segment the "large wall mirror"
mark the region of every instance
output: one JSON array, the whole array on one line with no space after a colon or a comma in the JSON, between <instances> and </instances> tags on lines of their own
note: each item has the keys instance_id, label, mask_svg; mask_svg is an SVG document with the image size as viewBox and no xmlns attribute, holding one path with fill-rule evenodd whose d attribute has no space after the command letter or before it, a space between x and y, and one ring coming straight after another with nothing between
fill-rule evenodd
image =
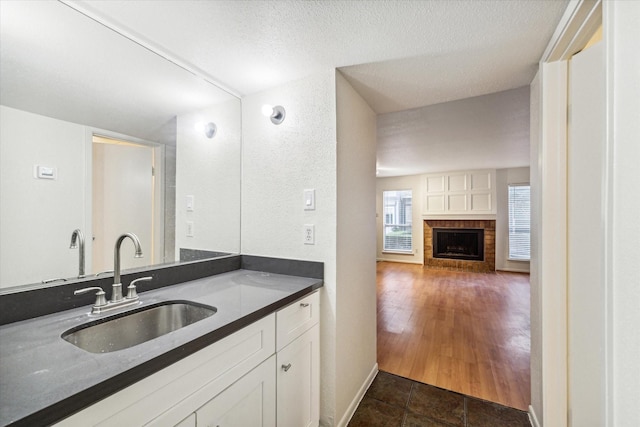
<instances>
[{"instance_id":1,"label":"large wall mirror","mask_svg":"<svg viewBox=\"0 0 640 427\"><path fill-rule=\"evenodd\" d=\"M81 266L79 248L71 248L72 234L78 229L84 237L84 275L91 276L113 268L114 241L123 233L135 233L140 239L144 256L135 259L133 243L123 241L121 260L124 269L239 253L240 247L241 100L62 2L0 2L1 31L0 38L0 287L4 290L20 285L79 278Z\"/></svg>"}]
</instances>

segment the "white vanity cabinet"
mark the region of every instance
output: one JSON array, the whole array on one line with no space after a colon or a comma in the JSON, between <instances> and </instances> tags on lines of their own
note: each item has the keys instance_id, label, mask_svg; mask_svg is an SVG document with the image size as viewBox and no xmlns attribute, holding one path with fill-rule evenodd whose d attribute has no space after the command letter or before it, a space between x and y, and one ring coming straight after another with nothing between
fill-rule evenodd
<instances>
[{"instance_id":1,"label":"white vanity cabinet","mask_svg":"<svg viewBox=\"0 0 640 427\"><path fill-rule=\"evenodd\" d=\"M275 354L261 364L195 412L195 424L189 424L199 427L245 427L249 426L264 427L276 427L276 405Z\"/></svg>"},{"instance_id":2,"label":"white vanity cabinet","mask_svg":"<svg viewBox=\"0 0 640 427\"><path fill-rule=\"evenodd\" d=\"M319 420L319 294L315 292L195 353L61 421L57 426L76 426L80 425L111 426L247 427L287 427L318 426Z\"/></svg>"},{"instance_id":3,"label":"white vanity cabinet","mask_svg":"<svg viewBox=\"0 0 640 427\"><path fill-rule=\"evenodd\" d=\"M319 422L319 296L317 292L280 310L276 315L277 323L276 341L277 345L277 427L299 427L318 426Z\"/></svg>"}]
</instances>

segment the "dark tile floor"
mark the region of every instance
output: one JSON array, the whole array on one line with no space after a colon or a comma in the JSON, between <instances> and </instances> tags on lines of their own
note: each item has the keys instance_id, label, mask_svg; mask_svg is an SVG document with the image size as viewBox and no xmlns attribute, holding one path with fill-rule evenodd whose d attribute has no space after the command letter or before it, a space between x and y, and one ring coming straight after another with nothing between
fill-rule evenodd
<instances>
[{"instance_id":1,"label":"dark tile floor","mask_svg":"<svg viewBox=\"0 0 640 427\"><path fill-rule=\"evenodd\" d=\"M526 412L456 393L380 371L369 388L348 425L350 427L396 426L401 427L527 427L531 426Z\"/></svg>"}]
</instances>

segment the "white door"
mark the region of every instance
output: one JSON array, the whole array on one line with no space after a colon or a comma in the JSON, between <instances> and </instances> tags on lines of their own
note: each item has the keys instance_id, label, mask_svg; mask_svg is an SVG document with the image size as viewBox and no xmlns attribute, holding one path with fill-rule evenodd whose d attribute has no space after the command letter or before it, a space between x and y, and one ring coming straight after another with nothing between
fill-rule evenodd
<instances>
[{"instance_id":1,"label":"white door","mask_svg":"<svg viewBox=\"0 0 640 427\"><path fill-rule=\"evenodd\" d=\"M569 64L569 132L567 156L568 218L567 228L568 258L568 319L569 327L568 346L569 426L601 426L606 424L603 403L606 388L605 377L605 282L603 262L605 258L604 216L606 209L604 205L603 182L605 162L605 68L603 43L600 42L573 56Z\"/></svg>"},{"instance_id":2,"label":"white door","mask_svg":"<svg viewBox=\"0 0 640 427\"><path fill-rule=\"evenodd\" d=\"M114 246L117 239L122 233L134 233L139 237L143 252L143 258L134 258L134 245L129 241L123 242L121 249L121 268L123 269L152 264L155 258L153 236L154 221L153 202L154 181L153 172L153 148L148 146L129 144L93 143L93 273L113 269Z\"/></svg>"}]
</instances>

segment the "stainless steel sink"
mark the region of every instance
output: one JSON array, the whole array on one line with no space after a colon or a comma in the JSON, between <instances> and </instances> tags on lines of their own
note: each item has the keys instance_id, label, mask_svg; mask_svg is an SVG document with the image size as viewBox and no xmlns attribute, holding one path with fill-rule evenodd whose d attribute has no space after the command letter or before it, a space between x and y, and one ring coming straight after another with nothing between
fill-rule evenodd
<instances>
[{"instance_id":1,"label":"stainless steel sink","mask_svg":"<svg viewBox=\"0 0 640 427\"><path fill-rule=\"evenodd\" d=\"M61 337L72 344L86 351L93 353L106 353L126 349L182 328L211 316L217 312L217 308L187 301L167 301L124 313L120 315L94 321L71 329L63 333Z\"/></svg>"}]
</instances>

